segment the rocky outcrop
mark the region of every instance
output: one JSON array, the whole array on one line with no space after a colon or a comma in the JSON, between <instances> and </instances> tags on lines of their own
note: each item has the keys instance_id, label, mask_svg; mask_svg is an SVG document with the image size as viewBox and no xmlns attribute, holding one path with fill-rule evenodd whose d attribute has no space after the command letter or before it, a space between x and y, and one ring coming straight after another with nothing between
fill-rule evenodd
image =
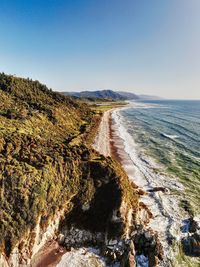
<instances>
[{"instance_id":1,"label":"rocky outcrop","mask_svg":"<svg viewBox=\"0 0 200 267\"><path fill-rule=\"evenodd\" d=\"M82 246L95 245L103 244L105 240L105 233L101 232L92 233L92 232L87 230L81 229L76 228L72 226L70 229L66 229L62 231L62 233L58 236L57 240L60 245L64 246L68 249L72 248L70 247L77 248L78 248Z\"/></svg>"},{"instance_id":2,"label":"rocky outcrop","mask_svg":"<svg viewBox=\"0 0 200 267\"><path fill-rule=\"evenodd\" d=\"M193 217L192 217L188 219L188 225L189 223L187 236L182 239L182 243L185 254L189 256L193 256L200 257L200 226L199 221L198 221Z\"/></svg>"},{"instance_id":3,"label":"rocky outcrop","mask_svg":"<svg viewBox=\"0 0 200 267\"><path fill-rule=\"evenodd\" d=\"M32 258L42 247L47 241L51 240L56 237L56 234L58 230L60 221L63 216L65 210L61 210L63 211L58 212L54 218L50 221L46 229L41 228L41 216L38 220L38 223L34 229L28 231L25 239L24 237L22 241L19 241L10 254L7 258L5 254L1 254L0 259L0 266L3 267L9 267L28 266L30 263Z\"/></svg>"},{"instance_id":4,"label":"rocky outcrop","mask_svg":"<svg viewBox=\"0 0 200 267\"><path fill-rule=\"evenodd\" d=\"M148 208L144 203L140 201L139 204L138 211L136 216L136 220L137 224L147 226L150 221L150 220L153 216L149 209Z\"/></svg>"},{"instance_id":5,"label":"rocky outcrop","mask_svg":"<svg viewBox=\"0 0 200 267\"><path fill-rule=\"evenodd\" d=\"M118 165L117 165L110 159L103 159L100 160L84 161L83 167L83 182L82 187L79 194L69 201L70 209L65 202L65 208L58 212L44 224L41 216L39 216L36 226L32 229L31 228L27 231L25 236L19 240L8 256L3 253L1 259L2 266L16 267L22 265L28 266L32 258L47 241L57 237L60 232L58 242L68 248L74 247L74 248L86 245L98 245L100 248L109 243L111 239L116 238L120 243L122 239L129 238L132 227L135 223L138 206L137 195L133 188L131 191L131 186L125 174ZM116 260L124 254L125 250L119 252L118 250ZM112 253L114 257L116 253Z\"/></svg>"},{"instance_id":6,"label":"rocky outcrop","mask_svg":"<svg viewBox=\"0 0 200 267\"><path fill-rule=\"evenodd\" d=\"M159 240L157 233L156 233L150 229L147 229L143 228L143 225L139 225L135 227L137 228L136 229L135 233L132 238L134 242L135 248L137 252L137 255L143 255L147 257L148 257L150 267L156 266L159 262L159 261L163 260L163 251L162 246Z\"/></svg>"}]
</instances>

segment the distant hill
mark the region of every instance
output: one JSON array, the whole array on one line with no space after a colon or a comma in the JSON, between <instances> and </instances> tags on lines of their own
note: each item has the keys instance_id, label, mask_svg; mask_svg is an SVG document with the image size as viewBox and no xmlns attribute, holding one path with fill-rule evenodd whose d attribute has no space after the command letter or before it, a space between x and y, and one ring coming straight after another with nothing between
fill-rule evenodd
<instances>
[{"instance_id":1,"label":"distant hill","mask_svg":"<svg viewBox=\"0 0 200 267\"><path fill-rule=\"evenodd\" d=\"M118 91L114 91L109 89L107 90L101 90L91 91L73 92L63 92L61 93L67 96L73 96L73 97L89 99L114 100L118 101L119 100L157 100L162 99L156 96L142 95L138 95L130 92Z\"/></svg>"},{"instance_id":2,"label":"distant hill","mask_svg":"<svg viewBox=\"0 0 200 267\"><path fill-rule=\"evenodd\" d=\"M132 100L138 100L139 98L139 96L133 93L120 91L117 91L118 94L119 92L119 94L127 99Z\"/></svg>"},{"instance_id":3,"label":"distant hill","mask_svg":"<svg viewBox=\"0 0 200 267\"><path fill-rule=\"evenodd\" d=\"M127 98L121 94L117 92L110 90L98 90L96 91L91 91L73 92L63 92L64 95L72 96L76 97L87 98L106 99L115 100L126 100Z\"/></svg>"}]
</instances>

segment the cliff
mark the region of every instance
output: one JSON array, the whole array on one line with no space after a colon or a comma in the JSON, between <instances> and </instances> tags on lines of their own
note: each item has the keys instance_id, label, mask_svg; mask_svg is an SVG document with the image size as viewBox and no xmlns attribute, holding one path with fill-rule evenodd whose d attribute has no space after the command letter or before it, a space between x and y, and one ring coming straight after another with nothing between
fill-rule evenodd
<instances>
[{"instance_id":1,"label":"cliff","mask_svg":"<svg viewBox=\"0 0 200 267\"><path fill-rule=\"evenodd\" d=\"M110 158L106 158L100 155L91 148L90 144L99 120L93 111L89 109L87 105L78 103L67 97L52 91L37 81L19 78L1 73L0 78L0 193L1 198L0 205L0 262L2 266L17 266L22 263L27 265L33 256L45 242L61 233L65 233L74 227L94 234L101 233L103 237L100 242L116 237L124 238L130 234L130 225L134 225L138 208L138 194L136 188L129 181L126 175L119 165Z\"/></svg>"}]
</instances>

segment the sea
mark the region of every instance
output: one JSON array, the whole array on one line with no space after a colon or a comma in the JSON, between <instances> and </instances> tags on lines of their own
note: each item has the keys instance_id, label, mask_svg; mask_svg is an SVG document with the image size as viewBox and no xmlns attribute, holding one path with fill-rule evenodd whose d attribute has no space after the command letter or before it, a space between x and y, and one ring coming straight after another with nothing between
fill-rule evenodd
<instances>
[{"instance_id":1,"label":"sea","mask_svg":"<svg viewBox=\"0 0 200 267\"><path fill-rule=\"evenodd\" d=\"M200 212L200 112L200 100L156 100L154 101L138 101L130 102L128 106L114 111L112 114L113 122L114 142L117 148L125 169L130 178L140 187L150 194L142 197L142 201L149 207L154 217L150 225L152 229L158 232L164 247L167 252L167 263L170 259L175 258L173 249L169 250L169 240L179 241L187 234L187 219L192 216L199 218ZM164 191L156 192L152 191L161 187Z\"/></svg>"}]
</instances>

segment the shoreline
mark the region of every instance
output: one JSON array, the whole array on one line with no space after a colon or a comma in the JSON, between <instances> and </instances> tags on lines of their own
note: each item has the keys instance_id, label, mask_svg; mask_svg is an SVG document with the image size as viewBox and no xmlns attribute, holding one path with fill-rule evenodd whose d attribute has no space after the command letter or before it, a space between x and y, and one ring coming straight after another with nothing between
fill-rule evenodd
<instances>
[{"instance_id":1,"label":"shoreline","mask_svg":"<svg viewBox=\"0 0 200 267\"><path fill-rule=\"evenodd\" d=\"M147 226L157 233L162 244L164 251L164 257L163 266L169 266L169 262L175 258L177 252L170 245L173 241L178 242L186 236L181 230L183 220L187 218L187 213L181 211L178 205L178 197L173 192L173 188L182 191L183 189L177 180L165 174L156 173L155 169L160 167L155 165L153 159L146 157L141 159L137 149L137 144L134 143L134 139L130 142L130 137L123 127L118 119L116 111L129 108L131 106L127 106L123 108L117 108L109 110L109 113L102 119L102 123L107 123L109 130L107 133L107 147L109 144L110 156L119 163L127 174L129 178L136 186L140 190L141 190L145 193L140 196L140 202L146 206L152 214L152 218ZM99 141L98 152L103 154L104 149L102 149L105 143ZM98 133L98 139L101 139L101 134L105 135L105 131L103 134L101 131L104 127L100 127ZM162 190L155 191L156 188L161 188Z\"/></svg>"},{"instance_id":2,"label":"shoreline","mask_svg":"<svg viewBox=\"0 0 200 267\"><path fill-rule=\"evenodd\" d=\"M119 111L130 108L138 108L133 104L123 108L113 109L110 113L109 121L108 122L110 131L109 134L109 139L111 155L122 167L131 181L135 184L139 191L144 192L140 196L140 203L145 205L152 215L148 224L148 227L158 234L159 239L163 247L164 253L164 259L161 266L166 267L171 266L170 263L176 264L180 257L183 263L189 262L194 263L196 262L196 258L191 255L189 256L179 247L192 235L189 229L190 225L191 215L179 205L179 204L182 199L182 194L185 189L183 184L179 181L178 177L165 172L164 165L160 165L154 158L146 155L135 142L132 136L128 132L124 124L124 117L120 115ZM198 217L194 217L197 223L200 221Z\"/></svg>"},{"instance_id":3,"label":"shoreline","mask_svg":"<svg viewBox=\"0 0 200 267\"><path fill-rule=\"evenodd\" d=\"M172 192L170 192L173 188L167 187L171 180L169 180L167 184L166 180L170 177L154 173L153 170L148 171L147 166L151 161L147 162L143 161L140 170L137 165L141 164L141 159L134 161L131 154L137 148L132 146L134 144L128 144L128 152L127 149L127 141L124 134L121 137L120 133L123 133L121 127L119 132L119 126L121 126L121 122L118 118L117 114L112 114L123 109L127 109L132 106L128 105L125 107L118 107L112 108L104 112L92 147L106 157L110 156L121 165L132 183L133 182L138 190L142 192L140 195L140 203L145 205L152 214L151 220L147 227L157 233L164 249L164 260L160 266L164 267L168 267L170 262L177 256L176 251L172 248L170 244L173 240L178 241L178 238L182 238L184 235L180 232L180 228L182 221L181 219L185 217L185 214L179 214L179 210L176 210L178 200ZM47 265L50 267L61 266L73 256L80 257L81 249L62 253L60 255L54 255L58 261L52 265ZM153 190L160 187L159 186L165 187L166 185L167 190L158 192ZM85 256L89 255L87 248L83 248L87 250L84 253ZM36 267L42 267L42 265L37 265ZM153 189L150 192L149 189ZM168 193L168 189L170 189ZM177 185L178 187L178 180Z\"/></svg>"}]
</instances>

